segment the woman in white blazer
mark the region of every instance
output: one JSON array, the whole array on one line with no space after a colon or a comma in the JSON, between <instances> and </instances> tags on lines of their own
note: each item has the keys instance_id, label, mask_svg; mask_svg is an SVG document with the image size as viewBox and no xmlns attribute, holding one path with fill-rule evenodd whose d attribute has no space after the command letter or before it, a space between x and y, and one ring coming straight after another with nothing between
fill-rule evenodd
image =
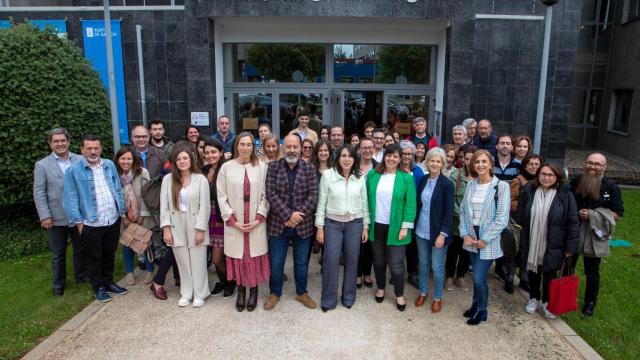
<instances>
[{"instance_id":1,"label":"woman in white blazer","mask_svg":"<svg viewBox=\"0 0 640 360\"><path fill-rule=\"evenodd\" d=\"M266 226L266 219L269 208L265 193L265 183L267 166L257 158L255 149L253 136L248 132L243 132L235 138L233 150L233 159L226 162L221 166L217 179L217 195L221 216L225 224L224 229L224 252L226 256L227 279L235 281L238 287L236 306L237 311L243 311L246 307L248 311L253 311L257 305L258 284L265 281L269 280L270 272ZM246 287L250 288L249 299L245 305Z\"/></svg>"},{"instance_id":2,"label":"woman in white blazer","mask_svg":"<svg viewBox=\"0 0 640 360\"><path fill-rule=\"evenodd\" d=\"M182 307L187 306L193 298L193 307L200 307L204 305L204 299L209 296L210 292L208 284L207 263L207 249L208 241L204 242L208 229L208 223L210 215L210 199L209 184L207 178L198 170L193 149L186 145L176 144L171 155L172 173L163 178L160 199L160 225L163 230L163 238L166 244L172 247L181 277L180 298L178 305Z\"/></svg>"}]
</instances>

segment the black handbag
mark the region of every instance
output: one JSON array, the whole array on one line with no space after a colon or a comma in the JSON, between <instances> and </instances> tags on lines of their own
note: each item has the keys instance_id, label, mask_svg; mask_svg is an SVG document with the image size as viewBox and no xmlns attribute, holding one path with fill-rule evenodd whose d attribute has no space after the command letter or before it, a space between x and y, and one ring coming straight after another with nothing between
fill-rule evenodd
<instances>
[{"instance_id":1,"label":"black handbag","mask_svg":"<svg viewBox=\"0 0 640 360\"><path fill-rule=\"evenodd\" d=\"M520 238L520 234L521 226L518 224L510 217L507 225L501 234L501 247L504 257L514 257L518 254L518 250ZM496 209L498 205L498 185L494 186L495 192L494 197Z\"/></svg>"}]
</instances>

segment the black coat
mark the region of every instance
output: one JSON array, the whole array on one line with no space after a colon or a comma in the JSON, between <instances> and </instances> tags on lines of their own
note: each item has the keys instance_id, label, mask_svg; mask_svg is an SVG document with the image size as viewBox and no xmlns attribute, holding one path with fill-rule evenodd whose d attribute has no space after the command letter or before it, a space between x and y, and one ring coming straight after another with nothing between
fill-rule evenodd
<instances>
[{"instance_id":1,"label":"black coat","mask_svg":"<svg viewBox=\"0 0 640 360\"><path fill-rule=\"evenodd\" d=\"M580 232L577 206L573 195L565 185L562 185L558 188L549 211L547 225L547 245L543 260L543 271L555 271L561 268L565 253L576 253ZM536 189L534 182L530 182L521 193L519 201L521 216L521 222L522 228L520 242L520 252L522 263L525 265L528 257L531 215L531 210Z\"/></svg>"}]
</instances>

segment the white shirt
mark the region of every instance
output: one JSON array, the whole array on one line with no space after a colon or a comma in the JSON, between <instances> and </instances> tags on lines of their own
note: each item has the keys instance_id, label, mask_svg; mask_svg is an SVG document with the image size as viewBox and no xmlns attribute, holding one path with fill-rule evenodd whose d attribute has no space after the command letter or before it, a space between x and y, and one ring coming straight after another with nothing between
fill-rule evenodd
<instances>
[{"instance_id":1,"label":"white shirt","mask_svg":"<svg viewBox=\"0 0 640 360\"><path fill-rule=\"evenodd\" d=\"M67 154L67 158L66 160L58 156L57 154L53 153L55 159L63 174L65 173L68 168L71 164L70 158L69 154Z\"/></svg>"},{"instance_id":2,"label":"white shirt","mask_svg":"<svg viewBox=\"0 0 640 360\"><path fill-rule=\"evenodd\" d=\"M375 222L382 224L390 224L390 216L393 191L396 174L388 174L384 173L380 179L376 191L376 207Z\"/></svg>"},{"instance_id":3,"label":"white shirt","mask_svg":"<svg viewBox=\"0 0 640 360\"><path fill-rule=\"evenodd\" d=\"M374 160L379 163L382 162L384 155L384 150L382 150L378 153L376 154L374 149L373 160Z\"/></svg>"},{"instance_id":4,"label":"white shirt","mask_svg":"<svg viewBox=\"0 0 640 360\"><path fill-rule=\"evenodd\" d=\"M179 203L180 211L183 212L187 212L188 210L189 193L187 188L182 188L179 193Z\"/></svg>"},{"instance_id":5,"label":"white shirt","mask_svg":"<svg viewBox=\"0 0 640 360\"><path fill-rule=\"evenodd\" d=\"M487 191L491 183L485 184L477 184L475 191L472 198L472 205L473 213L472 222L474 226L479 226L482 213L483 204L485 200L487 195Z\"/></svg>"},{"instance_id":6,"label":"white shirt","mask_svg":"<svg viewBox=\"0 0 640 360\"><path fill-rule=\"evenodd\" d=\"M106 179L102 160L100 160L99 164L95 166L90 166L93 173L95 190L96 208L97 220L94 222L84 221L84 225L95 227L100 227L109 226L115 223L120 216L117 207L116 202L110 190Z\"/></svg>"}]
</instances>

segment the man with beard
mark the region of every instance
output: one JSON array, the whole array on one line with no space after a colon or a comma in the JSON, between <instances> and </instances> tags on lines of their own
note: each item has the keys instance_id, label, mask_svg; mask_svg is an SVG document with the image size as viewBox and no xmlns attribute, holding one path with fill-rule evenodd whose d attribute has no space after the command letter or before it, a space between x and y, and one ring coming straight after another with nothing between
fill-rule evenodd
<instances>
[{"instance_id":1,"label":"man with beard","mask_svg":"<svg viewBox=\"0 0 640 360\"><path fill-rule=\"evenodd\" d=\"M159 118L155 118L150 122L149 126L149 130L151 137L150 145L154 147L158 148L164 152L165 158L169 158L174 145L170 138L165 135L165 129L163 120Z\"/></svg>"},{"instance_id":2,"label":"man with beard","mask_svg":"<svg viewBox=\"0 0 640 360\"><path fill-rule=\"evenodd\" d=\"M314 309L317 305L309 296L307 292L308 263L314 229L314 214L318 200L319 190L315 167L310 163L300 159L301 145L300 135L290 134L284 138L284 145L285 155L281 160L269 162L266 179L266 197L270 205L270 209L267 220L268 244L271 277L269 284L271 293L264 305L264 310L273 310L282 295L284 267L290 241L293 245L294 271L296 290L296 300L309 309Z\"/></svg>"},{"instance_id":3,"label":"man with beard","mask_svg":"<svg viewBox=\"0 0 640 360\"><path fill-rule=\"evenodd\" d=\"M497 153L496 147L497 143L497 139L496 135L492 134L492 125L490 121L486 119L483 119L478 122L477 129L477 133L472 140L472 144L476 146L480 149L484 149L489 151L495 159Z\"/></svg>"},{"instance_id":4,"label":"man with beard","mask_svg":"<svg viewBox=\"0 0 640 360\"><path fill-rule=\"evenodd\" d=\"M589 211L597 208L605 208L611 210L614 214L614 218L616 221L623 216L624 208L620 190L618 186L604 174L607 167L607 162L605 156L599 153L593 153L588 156L585 164L584 173L571 181L571 189L574 194L578 210L578 214L581 222L590 220L590 216ZM601 261L600 257L584 255L583 259L584 263L584 270L586 277L586 285L584 297L584 305L581 312L588 317L592 317L596 306L599 289L600 277L599 269ZM573 258L573 267L575 268L579 255L575 254ZM579 248L579 253L583 250ZM585 240L581 239L581 243Z\"/></svg>"}]
</instances>

